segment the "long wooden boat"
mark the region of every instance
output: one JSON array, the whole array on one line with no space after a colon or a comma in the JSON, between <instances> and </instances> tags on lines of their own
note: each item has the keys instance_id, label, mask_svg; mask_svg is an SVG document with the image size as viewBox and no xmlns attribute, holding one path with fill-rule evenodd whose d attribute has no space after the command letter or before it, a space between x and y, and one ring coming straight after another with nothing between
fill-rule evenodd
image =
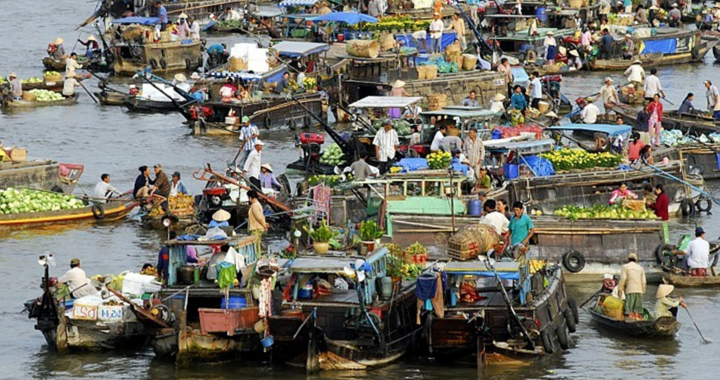
<instances>
[{"instance_id":1,"label":"long wooden boat","mask_svg":"<svg viewBox=\"0 0 720 380\"><path fill-rule=\"evenodd\" d=\"M416 324L416 312L415 283L406 281L396 282L395 289L391 294L381 294L377 283L386 276L386 256L390 253L382 246L366 257L346 256L302 256L295 259L288 269L295 282L291 297L293 302L284 303L282 314L268 317L268 327L274 338L275 358L305 368L308 373L336 370L363 370L388 364L398 359L406 353L423 327ZM336 276L360 259L371 267L365 271L366 280L355 284L356 288L313 297L299 282L308 278Z\"/></svg>"},{"instance_id":2,"label":"long wooden boat","mask_svg":"<svg viewBox=\"0 0 720 380\"><path fill-rule=\"evenodd\" d=\"M128 95L123 93L104 91L99 92L95 92L94 94L101 104L105 105L116 106L120 106L124 105Z\"/></svg>"},{"instance_id":3,"label":"long wooden boat","mask_svg":"<svg viewBox=\"0 0 720 380\"><path fill-rule=\"evenodd\" d=\"M669 273L663 280L665 283L673 285L677 287L703 287L720 286L720 276L709 275L707 276L692 276L680 275L672 273Z\"/></svg>"},{"instance_id":4,"label":"long wooden boat","mask_svg":"<svg viewBox=\"0 0 720 380\"><path fill-rule=\"evenodd\" d=\"M91 70L95 72L105 72L109 71L111 67L106 64L102 64L96 61L87 59L83 56L84 57L78 57L78 62L82 67L83 69L87 69ZM66 59L56 59L52 57L45 57L42 61L46 71L51 71L64 72L66 68Z\"/></svg>"},{"instance_id":5,"label":"long wooden boat","mask_svg":"<svg viewBox=\"0 0 720 380\"><path fill-rule=\"evenodd\" d=\"M2 104L4 109L12 110L27 109L42 107L53 106L59 106L72 105L77 103L79 95L78 93L73 95L65 98L61 100L53 101L40 101L14 100L7 97L3 98L3 102Z\"/></svg>"},{"instance_id":6,"label":"long wooden boat","mask_svg":"<svg viewBox=\"0 0 720 380\"><path fill-rule=\"evenodd\" d=\"M679 113L675 110L663 111L663 128L668 129L680 129L684 133L691 132L694 134L707 134L720 132L720 121L718 121L703 115ZM637 114L641 108L624 104L615 104L610 109L623 119L623 122L634 127L637 126Z\"/></svg>"},{"instance_id":7,"label":"long wooden boat","mask_svg":"<svg viewBox=\"0 0 720 380\"><path fill-rule=\"evenodd\" d=\"M0 227L22 227L39 225L44 224L65 223L69 223L85 221L108 222L118 220L127 216L138 203L123 200L99 204L88 204L86 207L75 209L29 213L8 214L0 215Z\"/></svg>"},{"instance_id":8,"label":"long wooden boat","mask_svg":"<svg viewBox=\"0 0 720 380\"><path fill-rule=\"evenodd\" d=\"M651 54L642 54L630 60L618 59L595 59L587 63L590 69L596 71L601 71L605 70L616 71L625 70L637 59L641 60L643 68L647 70L647 69L658 66L662 61L663 53L655 53Z\"/></svg>"},{"instance_id":9,"label":"long wooden boat","mask_svg":"<svg viewBox=\"0 0 720 380\"><path fill-rule=\"evenodd\" d=\"M116 75L131 76L144 69L149 66L155 73L166 73L176 71L193 71L202 66L202 44L199 40L186 43L177 40L176 42L165 42L138 44L116 43L113 50L114 58L112 65L113 71Z\"/></svg>"},{"instance_id":10,"label":"long wooden boat","mask_svg":"<svg viewBox=\"0 0 720 380\"><path fill-rule=\"evenodd\" d=\"M182 111L182 108L187 102L183 100L177 100L177 107L171 100L161 100L163 101L145 99L137 96L127 96L123 104L130 112L155 113L163 113L178 112Z\"/></svg>"},{"instance_id":11,"label":"long wooden boat","mask_svg":"<svg viewBox=\"0 0 720 380\"><path fill-rule=\"evenodd\" d=\"M0 163L0 189L12 188L24 188L49 191L68 194L73 191L84 170L84 165L69 164L65 164L50 160L31 160L33 161L13 162L14 161Z\"/></svg>"},{"instance_id":12,"label":"long wooden boat","mask_svg":"<svg viewBox=\"0 0 720 380\"><path fill-rule=\"evenodd\" d=\"M474 260L466 262L450 262L445 265L444 270L452 284L455 279L463 281L470 277L475 281L474 289L479 299L447 299L443 317L431 316L428 321L426 345L433 355L453 359L460 359L469 355L475 355L478 365L504 365L510 362L525 363L534 361L569 348L569 334L575 332L578 319L576 302L567 294L561 268L555 266L530 274L527 263L511 262L495 262L493 269L483 262ZM526 299L511 300L509 293L513 289L499 279L516 279L528 296Z\"/></svg>"},{"instance_id":13,"label":"long wooden boat","mask_svg":"<svg viewBox=\"0 0 720 380\"><path fill-rule=\"evenodd\" d=\"M604 299L611 295L608 293L601 293L596 296L594 301L586 309L594 320L600 325L610 329L619 334L648 338L673 338L678 331L681 325L674 317L662 317L657 319L637 320L618 320L605 315L599 308Z\"/></svg>"}]
</instances>

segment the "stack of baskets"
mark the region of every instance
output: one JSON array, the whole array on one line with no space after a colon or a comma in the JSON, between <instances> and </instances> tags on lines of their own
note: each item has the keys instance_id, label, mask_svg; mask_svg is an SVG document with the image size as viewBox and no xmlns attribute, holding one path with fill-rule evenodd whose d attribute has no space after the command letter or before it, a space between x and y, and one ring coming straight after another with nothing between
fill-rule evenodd
<instances>
[{"instance_id":1,"label":"stack of baskets","mask_svg":"<svg viewBox=\"0 0 720 380\"><path fill-rule=\"evenodd\" d=\"M442 109L447 106L447 94L431 94L427 96L428 100L428 109L431 111L438 110Z\"/></svg>"}]
</instances>

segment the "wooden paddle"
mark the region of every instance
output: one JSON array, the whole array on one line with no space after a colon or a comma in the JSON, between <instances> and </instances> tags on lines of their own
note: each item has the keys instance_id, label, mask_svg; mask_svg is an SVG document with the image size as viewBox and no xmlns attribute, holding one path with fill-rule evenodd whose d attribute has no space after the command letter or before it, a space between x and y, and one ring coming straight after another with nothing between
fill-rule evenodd
<instances>
[{"instance_id":1,"label":"wooden paddle","mask_svg":"<svg viewBox=\"0 0 720 380\"><path fill-rule=\"evenodd\" d=\"M97 105L98 101L89 91L82 83L83 82L78 81L78 83L85 91L92 100L93 100Z\"/></svg>"},{"instance_id":2,"label":"wooden paddle","mask_svg":"<svg viewBox=\"0 0 720 380\"><path fill-rule=\"evenodd\" d=\"M690 312L688 306L687 308L687 304L684 308L698 333L700 335L701 341L703 344L707 344L712 343L712 341L704 337L697 324L694 320ZM678 295L679 297L684 298L680 292L676 287L674 290Z\"/></svg>"}]
</instances>

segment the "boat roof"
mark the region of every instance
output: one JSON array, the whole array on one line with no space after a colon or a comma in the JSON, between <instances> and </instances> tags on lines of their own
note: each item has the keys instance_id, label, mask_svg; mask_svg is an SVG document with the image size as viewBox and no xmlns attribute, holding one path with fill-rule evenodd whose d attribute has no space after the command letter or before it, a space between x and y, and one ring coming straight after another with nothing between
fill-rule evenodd
<instances>
[{"instance_id":1,"label":"boat roof","mask_svg":"<svg viewBox=\"0 0 720 380\"><path fill-rule=\"evenodd\" d=\"M329 50L330 46L323 43L302 42L294 41L282 41L271 47L281 55L293 57L300 57L323 52Z\"/></svg>"},{"instance_id":2,"label":"boat roof","mask_svg":"<svg viewBox=\"0 0 720 380\"><path fill-rule=\"evenodd\" d=\"M551 149L554 144L554 139L541 139L539 140L528 140L524 141L510 142L503 144L494 145L490 146L486 146L488 150L497 151L518 151L522 153L524 151L539 152Z\"/></svg>"},{"instance_id":3,"label":"boat roof","mask_svg":"<svg viewBox=\"0 0 720 380\"><path fill-rule=\"evenodd\" d=\"M155 17L141 17L134 16L130 17L127 17L113 20L111 23L116 24L130 24L151 25L155 25L159 23L159 18Z\"/></svg>"},{"instance_id":4,"label":"boat roof","mask_svg":"<svg viewBox=\"0 0 720 380\"><path fill-rule=\"evenodd\" d=\"M345 268L354 267L357 260L364 260L365 262L372 263L376 261L387 253L387 249L383 247L366 257L350 256L331 256L327 255L321 256L302 256L297 258L290 264L289 269L291 273L303 273L307 274L316 273L338 273L343 272Z\"/></svg>"},{"instance_id":5,"label":"boat roof","mask_svg":"<svg viewBox=\"0 0 720 380\"><path fill-rule=\"evenodd\" d=\"M281 10L275 6L259 6L259 11L254 13L253 16L258 17L266 18L277 17L282 16L283 14Z\"/></svg>"},{"instance_id":6,"label":"boat roof","mask_svg":"<svg viewBox=\"0 0 720 380\"><path fill-rule=\"evenodd\" d=\"M277 5L280 7L284 7L313 6L319 1L317 0L284 0Z\"/></svg>"},{"instance_id":7,"label":"boat roof","mask_svg":"<svg viewBox=\"0 0 720 380\"><path fill-rule=\"evenodd\" d=\"M611 137L631 133L632 127L628 125L600 124L571 124L573 123L560 126L554 126L546 129L553 131L584 131L604 133Z\"/></svg>"},{"instance_id":8,"label":"boat roof","mask_svg":"<svg viewBox=\"0 0 720 380\"><path fill-rule=\"evenodd\" d=\"M447 116L465 118L478 118L476 117L489 118L494 116L498 113L492 111L488 109L480 108L451 106L453 107L447 107L440 110L421 112L421 116Z\"/></svg>"},{"instance_id":9,"label":"boat roof","mask_svg":"<svg viewBox=\"0 0 720 380\"><path fill-rule=\"evenodd\" d=\"M403 97L381 96L369 96L349 105L350 107L357 108L403 108L411 105L423 100L423 97Z\"/></svg>"}]
</instances>

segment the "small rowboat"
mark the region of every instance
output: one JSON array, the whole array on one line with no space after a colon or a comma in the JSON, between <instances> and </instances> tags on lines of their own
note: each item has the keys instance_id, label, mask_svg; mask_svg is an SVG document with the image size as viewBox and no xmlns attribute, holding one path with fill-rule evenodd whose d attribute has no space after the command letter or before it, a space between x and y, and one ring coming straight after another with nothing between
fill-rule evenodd
<instances>
[{"instance_id":1,"label":"small rowboat","mask_svg":"<svg viewBox=\"0 0 720 380\"><path fill-rule=\"evenodd\" d=\"M101 104L105 105L116 106L122 106L125 102L128 96L128 95L122 93L114 92L103 91L101 92L95 92L94 94Z\"/></svg>"},{"instance_id":2,"label":"small rowboat","mask_svg":"<svg viewBox=\"0 0 720 380\"><path fill-rule=\"evenodd\" d=\"M108 222L118 220L128 215L133 208L137 205L137 202L125 200L119 200L101 204L97 203L82 208L53 211L27 213L9 214L4 214L0 215L0 228L5 227L16 227L33 226L42 224L69 223L85 221Z\"/></svg>"},{"instance_id":3,"label":"small rowboat","mask_svg":"<svg viewBox=\"0 0 720 380\"><path fill-rule=\"evenodd\" d=\"M705 276L688 276L671 273L667 275L669 276L663 278L663 282L673 285L677 287L699 287L720 286L720 276L715 276L711 275Z\"/></svg>"},{"instance_id":4,"label":"small rowboat","mask_svg":"<svg viewBox=\"0 0 720 380\"><path fill-rule=\"evenodd\" d=\"M627 60L619 58L620 59L598 59L588 62L590 69L594 71L608 70L611 71L622 71L626 69L638 58L642 63L643 68L646 70L650 68L658 66L661 62L663 57L663 53L653 53L651 54L643 54L637 57Z\"/></svg>"},{"instance_id":5,"label":"small rowboat","mask_svg":"<svg viewBox=\"0 0 720 380\"><path fill-rule=\"evenodd\" d=\"M59 106L76 104L79 96L77 93L73 95L65 98L61 100L53 101L41 101L15 100L8 97L4 97L2 105L4 109L24 109L41 107L50 106Z\"/></svg>"},{"instance_id":6,"label":"small rowboat","mask_svg":"<svg viewBox=\"0 0 720 380\"><path fill-rule=\"evenodd\" d=\"M604 300L604 298L611 295L607 293L600 293L590 305L586 309L597 323L605 327L607 327L620 334L640 337L655 338L673 338L681 326L681 325L674 317L663 317L656 319L632 320L618 320L605 315L599 308L598 301Z\"/></svg>"}]
</instances>

